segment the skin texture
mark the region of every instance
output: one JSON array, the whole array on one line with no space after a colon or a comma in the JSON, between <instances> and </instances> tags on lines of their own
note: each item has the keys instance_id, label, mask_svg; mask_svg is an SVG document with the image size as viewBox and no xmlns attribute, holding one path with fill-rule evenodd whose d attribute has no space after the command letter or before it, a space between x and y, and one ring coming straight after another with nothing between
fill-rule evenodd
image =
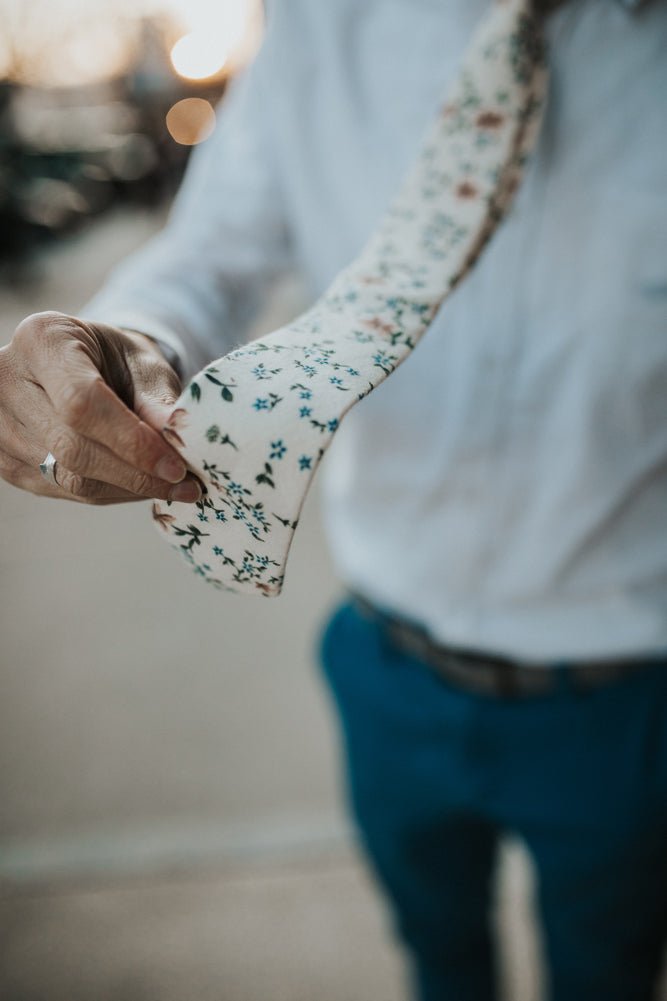
<instances>
[{"instance_id":1,"label":"skin texture","mask_svg":"<svg viewBox=\"0 0 667 1001\"><path fill-rule=\"evenodd\" d=\"M31 314L18 326L9 345L0 350L0 476L12 485L39 495L98 505L155 498L194 502L200 498L200 485L160 433L181 390L180 379L153 342L146 336L55 312ZM56 457L57 488L44 481L38 466L50 450Z\"/></svg>"}]
</instances>

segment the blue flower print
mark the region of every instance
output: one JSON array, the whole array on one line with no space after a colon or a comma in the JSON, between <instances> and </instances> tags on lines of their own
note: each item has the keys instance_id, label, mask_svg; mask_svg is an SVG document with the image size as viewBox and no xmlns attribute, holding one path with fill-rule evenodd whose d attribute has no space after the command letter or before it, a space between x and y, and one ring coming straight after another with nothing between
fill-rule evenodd
<instances>
[{"instance_id":1,"label":"blue flower print","mask_svg":"<svg viewBox=\"0 0 667 1001\"><path fill-rule=\"evenodd\" d=\"M457 100L442 110L410 185L399 192L392 209L367 246L311 309L280 331L230 354L205 370L186 389L184 405L177 410L168 430L179 433L194 468L201 470L207 492L201 504L181 515L181 505L157 507L164 535L199 574L224 589L267 595L280 592L285 545L296 526L303 494L311 477L296 477L297 471L314 472L341 422L342 402L357 403L398 366L423 334L444 296L456 285L479 247L479 231L487 235L509 205L509 185L496 188L507 172L517 177L529 144L516 142L536 116L541 99L537 80L526 80L522 108L513 108L517 67L506 65L507 91L481 63L508 62L519 23L511 12L506 28L498 25L468 66ZM285 426L271 422L271 411L285 401ZM513 118L497 147L496 118ZM254 399L253 390L267 393ZM472 123L478 128L476 146Z\"/></svg>"}]
</instances>

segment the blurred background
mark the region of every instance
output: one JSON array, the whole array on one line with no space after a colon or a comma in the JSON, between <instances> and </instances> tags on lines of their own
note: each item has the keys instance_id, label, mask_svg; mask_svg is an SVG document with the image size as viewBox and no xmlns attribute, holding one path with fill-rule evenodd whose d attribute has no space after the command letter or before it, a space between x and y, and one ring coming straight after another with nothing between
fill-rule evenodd
<instances>
[{"instance_id":1,"label":"blurred background","mask_svg":"<svg viewBox=\"0 0 667 1001\"><path fill-rule=\"evenodd\" d=\"M89 0L0 0L0 264L15 280L18 269L26 267L33 248L71 233L120 204L159 205L175 191L191 146L211 134L216 125L213 107L222 94L228 79L252 59L262 38L262 10L259 0Z\"/></svg>"},{"instance_id":2,"label":"blurred background","mask_svg":"<svg viewBox=\"0 0 667 1001\"><path fill-rule=\"evenodd\" d=\"M364 869L345 812L336 723L318 674L317 645L322 623L340 594L319 525L317 490L312 493L293 548L285 591L277 602L220 595L189 574L153 532L146 504L96 509L23 495L0 480L0 997L5 1001L263 1001L405 1001L404 970L382 900ZM194 143L205 141L216 127L215 109L229 79L250 62L262 41L263 14L257 0L0 0L0 343L7 343L23 316L45 308L77 313L116 263L160 228ZM496 901L505 1001L536 1001L540 996L539 936L531 908L531 867L520 845L508 844L500 868ZM303 293L296 276L280 286L251 335L275 328L303 307Z\"/></svg>"}]
</instances>

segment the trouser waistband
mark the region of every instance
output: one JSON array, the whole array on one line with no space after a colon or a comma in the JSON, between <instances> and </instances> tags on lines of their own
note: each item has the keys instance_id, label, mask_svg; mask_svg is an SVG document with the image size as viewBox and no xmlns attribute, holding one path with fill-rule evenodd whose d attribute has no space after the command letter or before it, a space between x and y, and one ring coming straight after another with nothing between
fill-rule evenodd
<instances>
[{"instance_id":1,"label":"trouser waistband","mask_svg":"<svg viewBox=\"0 0 667 1001\"><path fill-rule=\"evenodd\" d=\"M359 614L380 627L389 643L398 650L421 661L445 680L461 688L484 695L512 698L549 694L566 687L577 690L584 690L611 683L649 668L655 662L650 659L612 659L589 661L556 663L515 661L510 658L439 644L433 640L425 629L411 622L379 609L360 595L352 594L352 601Z\"/></svg>"}]
</instances>

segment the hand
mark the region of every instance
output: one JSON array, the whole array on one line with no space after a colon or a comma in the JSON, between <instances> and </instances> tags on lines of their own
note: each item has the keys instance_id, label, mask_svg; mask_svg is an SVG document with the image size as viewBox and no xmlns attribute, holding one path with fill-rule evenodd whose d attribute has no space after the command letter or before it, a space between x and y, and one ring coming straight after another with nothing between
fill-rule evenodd
<instances>
[{"instance_id":1,"label":"hand","mask_svg":"<svg viewBox=\"0 0 667 1001\"><path fill-rule=\"evenodd\" d=\"M181 390L179 377L163 357L157 345L143 335L57 313L47 312L31 315L19 325L10 344L0 351L0 476L8 482L32 493L98 505L150 498L195 502L201 495L199 483L187 470L183 461L159 434ZM45 482L38 467L50 450L56 458L57 488Z\"/></svg>"}]
</instances>

